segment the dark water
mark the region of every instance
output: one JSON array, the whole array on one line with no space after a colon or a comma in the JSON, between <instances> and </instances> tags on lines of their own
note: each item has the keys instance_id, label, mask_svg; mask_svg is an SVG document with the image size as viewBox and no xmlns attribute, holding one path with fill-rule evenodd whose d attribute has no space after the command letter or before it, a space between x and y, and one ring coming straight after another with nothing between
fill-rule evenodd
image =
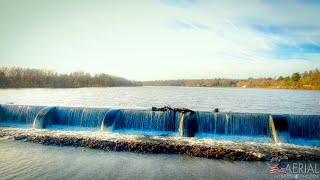
<instances>
[{"instance_id":1,"label":"dark water","mask_svg":"<svg viewBox=\"0 0 320 180\"><path fill-rule=\"evenodd\" d=\"M213 160L202 158L194 158L178 155L165 155L139 154L124 152L106 152L84 148L68 147L44 146L44 145L0 139L0 179L271 179L276 177L270 174L270 162L233 162L218 160Z\"/></svg>"},{"instance_id":2,"label":"dark water","mask_svg":"<svg viewBox=\"0 0 320 180\"><path fill-rule=\"evenodd\" d=\"M23 105L60 106L102 107L105 108L151 108L153 105L159 107L165 105L170 105L174 107L186 107L194 110L211 111L214 106L225 112L230 111L235 112L258 113L300 114L320 114L320 91L300 90L264 89L228 88L182 87L117 87L115 88L89 88L67 89L0 89L0 104L11 103Z\"/></svg>"}]
</instances>

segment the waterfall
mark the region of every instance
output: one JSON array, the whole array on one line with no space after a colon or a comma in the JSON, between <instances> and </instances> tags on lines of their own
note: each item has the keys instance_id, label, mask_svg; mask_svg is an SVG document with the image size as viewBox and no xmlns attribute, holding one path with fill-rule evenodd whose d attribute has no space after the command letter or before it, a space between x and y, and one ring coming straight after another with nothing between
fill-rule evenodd
<instances>
[{"instance_id":1,"label":"waterfall","mask_svg":"<svg viewBox=\"0 0 320 180\"><path fill-rule=\"evenodd\" d=\"M117 116L117 115L120 110L118 109L110 109L106 114L101 124L101 126L100 130L103 131L107 129L113 125L114 121Z\"/></svg>"},{"instance_id":2,"label":"waterfall","mask_svg":"<svg viewBox=\"0 0 320 180\"><path fill-rule=\"evenodd\" d=\"M24 124L30 126L32 126L34 120L38 113L43 107L42 106L38 106L18 105L1 105L0 118L0 122L4 123L13 124Z\"/></svg>"},{"instance_id":3,"label":"waterfall","mask_svg":"<svg viewBox=\"0 0 320 180\"><path fill-rule=\"evenodd\" d=\"M226 114L226 116L224 124L224 134L230 134L229 128L230 124L229 125L230 114Z\"/></svg>"},{"instance_id":4,"label":"waterfall","mask_svg":"<svg viewBox=\"0 0 320 180\"><path fill-rule=\"evenodd\" d=\"M179 135L181 138L184 134L183 132L184 130L184 118L185 114L183 113L181 113L180 121L179 125L179 129L178 133L179 131Z\"/></svg>"},{"instance_id":5,"label":"waterfall","mask_svg":"<svg viewBox=\"0 0 320 180\"><path fill-rule=\"evenodd\" d=\"M235 114L231 114L230 120L229 124L230 124L229 130L230 134L237 135L263 135L270 136L269 121L269 115L267 114L261 114L241 113L233 113Z\"/></svg>"},{"instance_id":6,"label":"waterfall","mask_svg":"<svg viewBox=\"0 0 320 180\"><path fill-rule=\"evenodd\" d=\"M96 128L100 128L100 127L105 116L109 109L99 108L91 108L71 107L56 107L55 113L54 116L53 121L49 122L48 121L48 125L57 125L72 126L83 127Z\"/></svg>"},{"instance_id":7,"label":"waterfall","mask_svg":"<svg viewBox=\"0 0 320 180\"><path fill-rule=\"evenodd\" d=\"M279 143L279 141L277 133L275 126L274 120L273 119L271 114L269 118L269 123L272 135L273 138L275 143Z\"/></svg>"},{"instance_id":8,"label":"waterfall","mask_svg":"<svg viewBox=\"0 0 320 180\"><path fill-rule=\"evenodd\" d=\"M288 142L290 137L289 138L288 129L288 122L286 117L282 115L270 115L270 119L269 121L271 133L274 140L277 144L279 142L286 143Z\"/></svg>"},{"instance_id":9,"label":"waterfall","mask_svg":"<svg viewBox=\"0 0 320 180\"><path fill-rule=\"evenodd\" d=\"M194 112L181 112L179 113L177 112L176 124L178 125L178 133L180 137L194 137L195 133L198 132L198 125L196 121L195 114Z\"/></svg>"},{"instance_id":10,"label":"waterfall","mask_svg":"<svg viewBox=\"0 0 320 180\"><path fill-rule=\"evenodd\" d=\"M36 106L14 105L0 105L0 120L1 124L5 123L9 125L18 124L25 124L29 126L33 126L35 128L45 128L52 125L59 126L61 125L66 126L89 127L90 128L100 128L105 116L109 109L101 108L93 108L71 107L50 107Z\"/></svg>"},{"instance_id":11,"label":"waterfall","mask_svg":"<svg viewBox=\"0 0 320 180\"><path fill-rule=\"evenodd\" d=\"M221 113L203 112L197 112L195 113L198 126L198 131L199 133L218 134L226 134L224 133L228 131L228 118L226 113Z\"/></svg>"},{"instance_id":12,"label":"waterfall","mask_svg":"<svg viewBox=\"0 0 320 180\"><path fill-rule=\"evenodd\" d=\"M44 108L40 111L38 113L34 120L33 124L33 128L37 128L39 129L46 128L49 123L53 121L53 119L55 116L51 114L54 114L56 110L56 107L46 107Z\"/></svg>"},{"instance_id":13,"label":"waterfall","mask_svg":"<svg viewBox=\"0 0 320 180\"><path fill-rule=\"evenodd\" d=\"M286 119L287 119L290 138L304 139L313 140L320 140L320 115L285 115Z\"/></svg>"},{"instance_id":14,"label":"waterfall","mask_svg":"<svg viewBox=\"0 0 320 180\"><path fill-rule=\"evenodd\" d=\"M175 113L172 111L159 111L139 110L120 110L122 111L118 112L116 117L114 121L112 129L114 130L123 129L141 130L154 131L175 131Z\"/></svg>"},{"instance_id":15,"label":"waterfall","mask_svg":"<svg viewBox=\"0 0 320 180\"><path fill-rule=\"evenodd\" d=\"M196 115L196 117L199 129L199 133L207 133L216 134L216 127L217 123L216 118L214 114L215 113L205 112L197 112Z\"/></svg>"},{"instance_id":16,"label":"waterfall","mask_svg":"<svg viewBox=\"0 0 320 180\"><path fill-rule=\"evenodd\" d=\"M197 112L196 114L197 124L198 122L199 133L217 134L244 135L269 135L269 115L265 114L260 114L238 113L219 113L201 112Z\"/></svg>"},{"instance_id":17,"label":"waterfall","mask_svg":"<svg viewBox=\"0 0 320 180\"><path fill-rule=\"evenodd\" d=\"M65 107L49 107L21 105L0 105L0 126L8 126L25 125L36 128L50 128L62 126L70 126L101 129L109 128L112 130L122 130L170 132L177 132L180 136L189 137L193 137L196 133L204 135L208 134L217 135L252 136L252 137L259 136L272 137L275 142L292 142L298 139L313 140L320 140L320 115L275 115L251 113L232 113L194 112L162 111L140 110L125 110L101 108Z\"/></svg>"}]
</instances>

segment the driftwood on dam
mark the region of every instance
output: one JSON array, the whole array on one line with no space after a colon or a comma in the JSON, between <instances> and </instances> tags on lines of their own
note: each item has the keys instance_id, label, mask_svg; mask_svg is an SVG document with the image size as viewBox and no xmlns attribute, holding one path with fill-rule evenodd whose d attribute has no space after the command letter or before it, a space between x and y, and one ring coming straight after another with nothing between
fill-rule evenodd
<instances>
[{"instance_id":1,"label":"driftwood on dam","mask_svg":"<svg viewBox=\"0 0 320 180\"><path fill-rule=\"evenodd\" d=\"M187 108L173 108L169 106L165 106L161 108L153 107L152 106L152 111L171 111L185 113L191 112L189 113L194 114L194 111Z\"/></svg>"}]
</instances>

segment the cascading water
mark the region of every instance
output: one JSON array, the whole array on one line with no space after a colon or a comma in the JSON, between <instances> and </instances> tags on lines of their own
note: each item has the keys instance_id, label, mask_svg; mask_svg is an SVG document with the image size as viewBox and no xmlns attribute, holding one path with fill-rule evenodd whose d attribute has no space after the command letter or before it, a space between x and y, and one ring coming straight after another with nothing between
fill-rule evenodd
<instances>
[{"instance_id":1,"label":"cascading water","mask_svg":"<svg viewBox=\"0 0 320 180\"><path fill-rule=\"evenodd\" d=\"M238 135L253 135L251 136L260 135L270 136L269 125L269 115L265 114L247 114L233 113L235 114L229 113L217 113L201 112L197 112L196 117L198 124L199 133L213 134Z\"/></svg>"},{"instance_id":2,"label":"cascading water","mask_svg":"<svg viewBox=\"0 0 320 180\"><path fill-rule=\"evenodd\" d=\"M279 143L279 142L286 143L288 142L290 138L288 132L288 122L286 117L282 115L270 115L269 122L270 129L274 142Z\"/></svg>"},{"instance_id":3,"label":"cascading water","mask_svg":"<svg viewBox=\"0 0 320 180\"><path fill-rule=\"evenodd\" d=\"M194 137L195 133L198 132L198 126L195 117L195 113L193 112L176 112L176 128L178 128L178 133L180 137Z\"/></svg>"},{"instance_id":4,"label":"cascading water","mask_svg":"<svg viewBox=\"0 0 320 180\"><path fill-rule=\"evenodd\" d=\"M179 131L179 136L182 137L183 136L184 126L184 115L186 114L182 113L180 119L179 128L178 133Z\"/></svg>"},{"instance_id":5,"label":"cascading water","mask_svg":"<svg viewBox=\"0 0 320 180\"><path fill-rule=\"evenodd\" d=\"M320 140L320 116L318 115L285 115L288 125L288 129L290 137L291 138L303 139L314 140Z\"/></svg>"},{"instance_id":6,"label":"cascading water","mask_svg":"<svg viewBox=\"0 0 320 180\"><path fill-rule=\"evenodd\" d=\"M111 129L115 119L120 110L118 109L110 109L106 114L101 124L100 130L103 131L109 130Z\"/></svg>"},{"instance_id":7,"label":"cascading water","mask_svg":"<svg viewBox=\"0 0 320 180\"><path fill-rule=\"evenodd\" d=\"M280 142L279 139L277 129L276 129L274 120L272 116L270 114L269 120L269 124L271 131L272 137L275 143L279 143Z\"/></svg>"},{"instance_id":8,"label":"cascading water","mask_svg":"<svg viewBox=\"0 0 320 180\"><path fill-rule=\"evenodd\" d=\"M3 125L4 123L9 125L16 124L26 125L31 127L35 118L40 110L44 108L41 106L37 106L17 105L1 105L0 120L0 121Z\"/></svg>"},{"instance_id":9,"label":"cascading water","mask_svg":"<svg viewBox=\"0 0 320 180\"><path fill-rule=\"evenodd\" d=\"M48 123L52 122L55 117L55 115L56 107L46 107L39 111L38 113L34 120L33 124L33 128L35 128L40 129L45 128L49 125L51 125Z\"/></svg>"},{"instance_id":10,"label":"cascading water","mask_svg":"<svg viewBox=\"0 0 320 180\"><path fill-rule=\"evenodd\" d=\"M195 136L199 137L208 135L213 138L219 137L226 138L233 137L240 138L244 136L255 137L260 136L273 138L275 142L290 143L295 143L299 139L320 141L320 115L276 115L262 114L240 113L225 113L201 112L170 110L162 111L140 110L126 110L99 108L67 107L49 107L35 106L13 105L0 105L0 126L8 126L25 125L36 128L57 128L61 130L66 127L81 127L99 129L103 130L106 128L112 131L139 131L138 133L148 134L147 132L161 132L161 134L173 133L186 137L191 137Z\"/></svg>"},{"instance_id":11,"label":"cascading water","mask_svg":"<svg viewBox=\"0 0 320 180\"><path fill-rule=\"evenodd\" d=\"M125 129L139 130L156 131L175 131L175 113L172 111L159 111L139 110L121 110L117 115L114 121L112 129L114 130Z\"/></svg>"},{"instance_id":12,"label":"cascading water","mask_svg":"<svg viewBox=\"0 0 320 180\"><path fill-rule=\"evenodd\" d=\"M57 125L72 126L83 127L96 128L100 128L102 122L105 116L109 109L99 108L89 108L69 107L56 107L56 108L53 120L50 122L48 122L48 125Z\"/></svg>"},{"instance_id":13,"label":"cascading water","mask_svg":"<svg viewBox=\"0 0 320 180\"><path fill-rule=\"evenodd\" d=\"M251 136L261 135L270 136L269 118L269 114L253 114L245 113L243 114L237 113L230 115L229 129L229 133L235 135L253 135Z\"/></svg>"},{"instance_id":14,"label":"cascading water","mask_svg":"<svg viewBox=\"0 0 320 180\"><path fill-rule=\"evenodd\" d=\"M196 112L196 118L198 125L198 129L199 129L198 133L215 134L227 134L228 127L228 123L227 114L225 113L220 113L202 112Z\"/></svg>"}]
</instances>

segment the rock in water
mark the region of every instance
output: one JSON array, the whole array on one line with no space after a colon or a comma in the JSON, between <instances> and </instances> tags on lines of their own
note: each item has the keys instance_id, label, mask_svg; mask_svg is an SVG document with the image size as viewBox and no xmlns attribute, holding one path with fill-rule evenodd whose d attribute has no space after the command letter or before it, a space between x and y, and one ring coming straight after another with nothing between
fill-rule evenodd
<instances>
[{"instance_id":1,"label":"rock in water","mask_svg":"<svg viewBox=\"0 0 320 180\"><path fill-rule=\"evenodd\" d=\"M219 112L218 108L213 108L213 110L211 110L215 113L218 113Z\"/></svg>"}]
</instances>

